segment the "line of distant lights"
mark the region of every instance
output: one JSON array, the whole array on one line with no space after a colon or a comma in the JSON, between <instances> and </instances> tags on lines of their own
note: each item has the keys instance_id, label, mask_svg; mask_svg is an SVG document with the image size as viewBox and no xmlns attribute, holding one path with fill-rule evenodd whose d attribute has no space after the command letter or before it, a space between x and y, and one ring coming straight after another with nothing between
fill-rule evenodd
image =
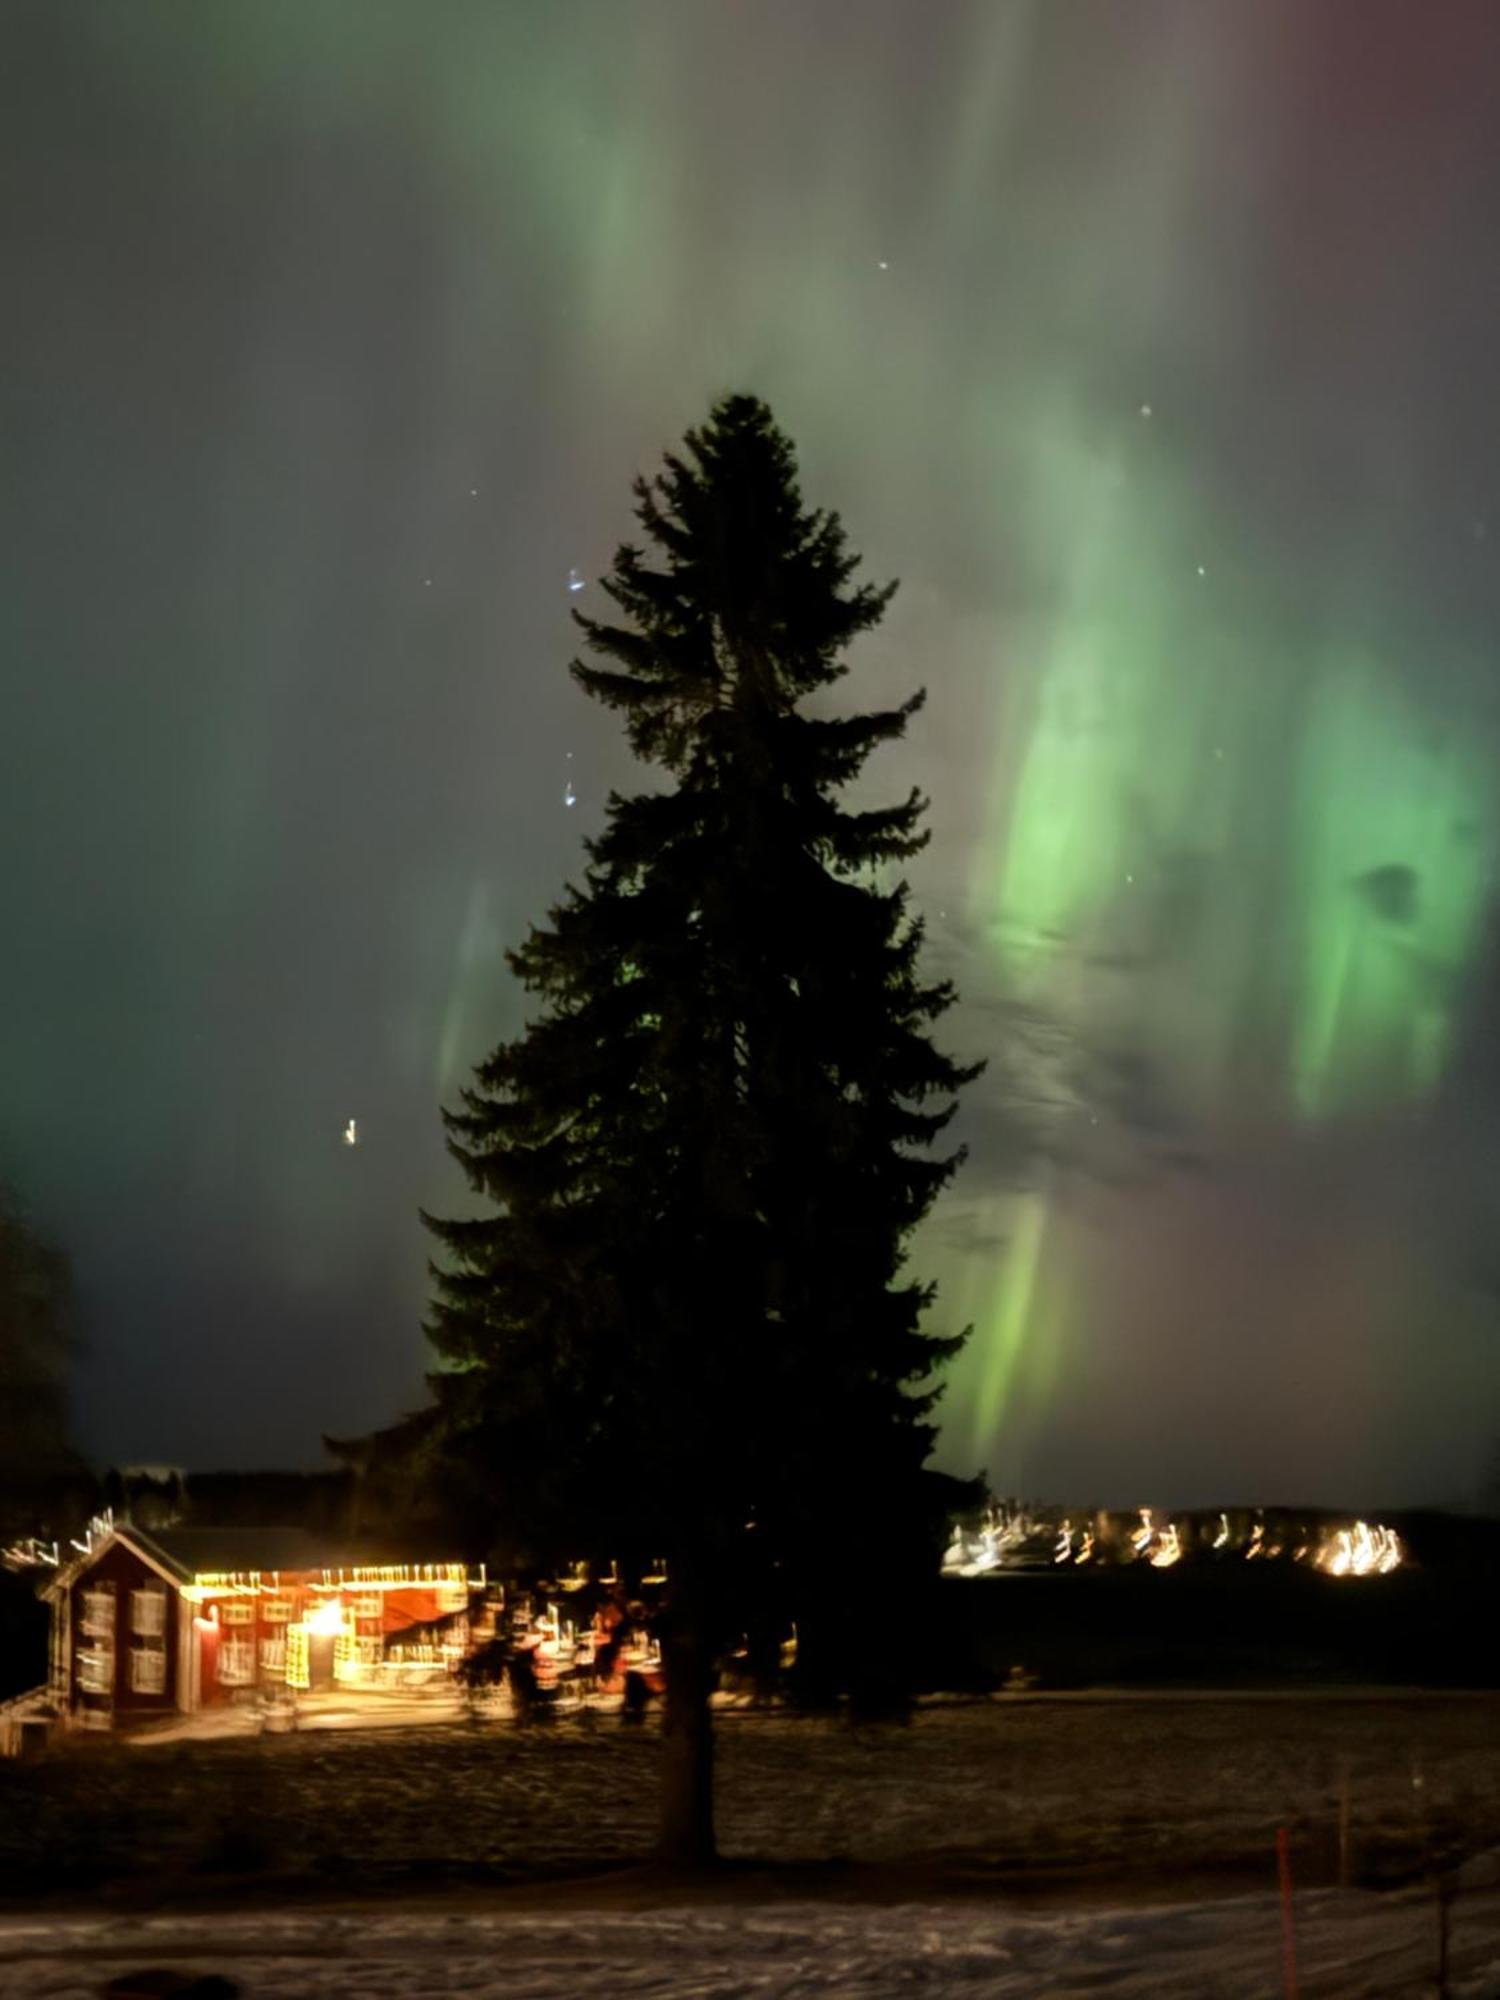
<instances>
[{"instance_id":1,"label":"line of distant lights","mask_svg":"<svg viewBox=\"0 0 1500 2000\"><path fill-rule=\"evenodd\" d=\"M0 1549L0 1566L14 1573L35 1569L59 1569L66 1559L61 1541L26 1536ZM106 1509L91 1517L81 1537L69 1537L66 1546L78 1557L87 1557L113 1533L115 1524L112 1510Z\"/></svg>"},{"instance_id":2,"label":"line of distant lights","mask_svg":"<svg viewBox=\"0 0 1500 2000\"><path fill-rule=\"evenodd\" d=\"M56 1540L47 1541L34 1537L27 1537L0 1549L0 1566L14 1573L35 1569L57 1569L60 1565L60 1546Z\"/></svg>"},{"instance_id":3,"label":"line of distant lights","mask_svg":"<svg viewBox=\"0 0 1500 2000\"><path fill-rule=\"evenodd\" d=\"M1065 1517L1053 1532L1045 1523L1021 1510L994 1508L977 1528L956 1527L942 1562L943 1573L966 1578L1023 1567L1146 1566L1157 1569L1171 1569L1193 1553L1249 1561L1292 1561L1331 1577L1385 1576L1407 1565L1408 1557L1398 1532L1386 1524L1362 1519L1330 1524L1315 1533L1269 1534L1263 1520L1256 1520L1242 1537L1236 1537L1227 1513L1221 1512L1211 1540L1195 1536L1192 1521L1159 1517L1151 1507L1138 1509L1136 1525L1103 1547L1092 1525ZM1042 1551L1047 1534L1052 1534L1049 1559Z\"/></svg>"}]
</instances>

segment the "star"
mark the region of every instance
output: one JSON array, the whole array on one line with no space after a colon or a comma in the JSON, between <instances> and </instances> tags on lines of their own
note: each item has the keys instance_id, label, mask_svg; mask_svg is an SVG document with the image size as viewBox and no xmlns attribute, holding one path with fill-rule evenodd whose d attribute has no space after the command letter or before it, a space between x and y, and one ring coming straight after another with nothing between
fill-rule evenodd
<instances>
[{"instance_id":1,"label":"star","mask_svg":"<svg viewBox=\"0 0 1500 2000\"><path fill-rule=\"evenodd\" d=\"M1146 420L1150 420L1153 414L1152 405L1148 402L1140 405L1139 415Z\"/></svg>"}]
</instances>

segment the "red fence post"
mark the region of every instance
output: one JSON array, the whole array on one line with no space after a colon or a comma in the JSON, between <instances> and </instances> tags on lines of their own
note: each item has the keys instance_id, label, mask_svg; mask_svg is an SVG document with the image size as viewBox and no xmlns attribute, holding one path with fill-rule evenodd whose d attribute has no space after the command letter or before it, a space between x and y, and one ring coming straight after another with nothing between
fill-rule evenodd
<instances>
[{"instance_id":1,"label":"red fence post","mask_svg":"<svg viewBox=\"0 0 1500 2000\"><path fill-rule=\"evenodd\" d=\"M1284 1825L1277 1830L1276 1847L1282 1930L1284 1991L1287 2000L1297 2000L1298 1990L1292 1887L1288 1830Z\"/></svg>"}]
</instances>

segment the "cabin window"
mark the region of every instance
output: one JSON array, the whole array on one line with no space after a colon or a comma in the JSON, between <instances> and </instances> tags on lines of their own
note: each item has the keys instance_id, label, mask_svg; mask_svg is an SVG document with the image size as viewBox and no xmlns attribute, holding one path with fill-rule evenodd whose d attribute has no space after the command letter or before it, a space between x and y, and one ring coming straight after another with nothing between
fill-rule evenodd
<instances>
[{"instance_id":1,"label":"cabin window","mask_svg":"<svg viewBox=\"0 0 1500 2000\"><path fill-rule=\"evenodd\" d=\"M262 1639L260 1654L262 1671L266 1676L276 1679L284 1679L286 1664L286 1640L284 1631Z\"/></svg>"},{"instance_id":2,"label":"cabin window","mask_svg":"<svg viewBox=\"0 0 1500 2000\"><path fill-rule=\"evenodd\" d=\"M254 1603L245 1599L222 1601L220 1608L221 1623L225 1626L241 1626L255 1624L256 1608Z\"/></svg>"},{"instance_id":3,"label":"cabin window","mask_svg":"<svg viewBox=\"0 0 1500 2000\"><path fill-rule=\"evenodd\" d=\"M113 1649L106 1646L96 1646L80 1650L77 1656L77 1684L80 1692L88 1694L107 1694L111 1692L113 1680Z\"/></svg>"},{"instance_id":4,"label":"cabin window","mask_svg":"<svg viewBox=\"0 0 1500 2000\"><path fill-rule=\"evenodd\" d=\"M166 1677L166 1655L163 1647L136 1646L131 1649L131 1691L140 1694L160 1694L165 1691Z\"/></svg>"},{"instance_id":5,"label":"cabin window","mask_svg":"<svg viewBox=\"0 0 1500 2000\"><path fill-rule=\"evenodd\" d=\"M115 1626L115 1597L112 1585L88 1587L83 1591L81 1631L86 1635L113 1638Z\"/></svg>"},{"instance_id":6,"label":"cabin window","mask_svg":"<svg viewBox=\"0 0 1500 2000\"><path fill-rule=\"evenodd\" d=\"M255 1677L255 1648L253 1639L226 1635L220 1642L218 1662L218 1680L225 1686L253 1685Z\"/></svg>"},{"instance_id":7,"label":"cabin window","mask_svg":"<svg viewBox=\"0 0 1500 2000\"><path fill-rule=\"evenodd\" d=\"M293 1688L308 1689L310 1685L310 1665L308 1632L305 1624L298 1622L288 1625L286 1635L286 1683Z\"/></svg>"},{"instance_id":8,"label":"cabin window","mask_svg":"<svg viewBox=\"0 0 1500 2000\"><path fill-rule=\"evenodd\" d=\"M161 1586L148 1586L131 1591L131 1631L138 1637L159 1638L164 1635L166 1623L166 1592Z\"/></svg>"}]
</instances>

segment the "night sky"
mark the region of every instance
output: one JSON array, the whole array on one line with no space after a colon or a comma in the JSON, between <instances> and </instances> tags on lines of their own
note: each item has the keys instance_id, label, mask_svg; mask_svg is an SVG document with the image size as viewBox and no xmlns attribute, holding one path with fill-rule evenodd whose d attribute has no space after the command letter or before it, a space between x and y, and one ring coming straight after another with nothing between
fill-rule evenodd
<instances>
[{"instance_id":1,"label":"night sky","mask_svg":"<svg viewBox=\"0 0 1500 2000\"><path fill-rule=\"evenodd\" d=\"M320 1437L386 1422L422 1397L426 1241L416 1208L462 1209L437 1107L520 1014L501 953L561 889L628 762L613 725L571 686L569 617L630 527L628 483L728 388L763 394L798 443L808 498L840 508L872 575L904 586L846 689L870 706L926 684L928 710L871 782L931 792L933 841L913 873L935 959L963 988L949 1042L997 1060L964 1114L973 1159L917 1248L950 1320L976 1324L945 1401L944 1463L1069 1502L1474 1503L1500 1426L1500 982L1492 953L1500 840L1500 12L1487 0L353 0L9 1L0 89L4 250L0 809L0 1169L75 1256L88 1336L76 1411L82 1443L112 1462L314 1464Z\"/></svg>"}]
</instances>

